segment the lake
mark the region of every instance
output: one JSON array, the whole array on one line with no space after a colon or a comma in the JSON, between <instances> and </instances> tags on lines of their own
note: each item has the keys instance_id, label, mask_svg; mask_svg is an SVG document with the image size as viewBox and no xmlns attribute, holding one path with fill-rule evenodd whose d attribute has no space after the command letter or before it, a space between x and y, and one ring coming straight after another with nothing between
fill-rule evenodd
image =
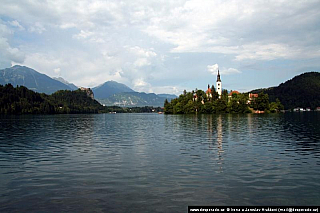
<instances>
[{"instance_id":1,"label":"lake","mask_svg":"<svg viewBox=\"0 0 320 213\"><path fill-rule=\"evenodd\" d=\"M189 205L320 205L320 112L305 112L300 113L269 114L261 115L250 114L238 115L170 115L148 114L99 114L77 115L40 115L0 116L0 212L62 212L186 212Z\"/></svg>"}]
</instances>

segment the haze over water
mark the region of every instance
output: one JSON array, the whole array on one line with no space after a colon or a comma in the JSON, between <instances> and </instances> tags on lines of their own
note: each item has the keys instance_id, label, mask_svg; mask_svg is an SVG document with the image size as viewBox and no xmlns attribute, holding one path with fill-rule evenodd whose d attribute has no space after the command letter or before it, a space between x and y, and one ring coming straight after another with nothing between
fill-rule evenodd
<instances>
[{"instance_id":1,"label":"haze over water","mask_svg":"<svg viewBox=\"0 0 320 213\"><path fill-rule=\"evenodd\" d=\"M320 113L314 112L261 115L246 114L242 115L188 115L126 114L62 115L50 115L2 116L0 122L0 211L13 212L40 211L51 212L67 211L76 212L82 211L131 212L186 212L188 205L320 205L320 169Z\"/></svg>"}]
</instances>

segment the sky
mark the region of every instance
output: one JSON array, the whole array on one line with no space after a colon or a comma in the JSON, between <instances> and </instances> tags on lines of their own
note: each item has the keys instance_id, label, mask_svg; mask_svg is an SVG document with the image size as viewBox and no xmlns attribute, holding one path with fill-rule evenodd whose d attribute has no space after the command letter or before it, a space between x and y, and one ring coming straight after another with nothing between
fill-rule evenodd
<instances>
[{"instance_id":1,"label":"sky","mask_svg":"<svg viewBox=\"0 0 320 213\"><path fill-rule=\"evenodd\" d=\"M304 72L320 71L320 0L314 0L269 0L262 1L234 0L174 0L112 0L108 1L74 0L1 0L0 9L0 69L18 65L27 66L51 77L61 77L77 86L94 87L111 80L123 83L135 90L141 92L167 93L180 95L185 88L188 92L195 89L205 90L208 86L216 83L217 70L220 70L223 89L245 92L255 89L276 86Z\"/></svg>"}]
</instances>

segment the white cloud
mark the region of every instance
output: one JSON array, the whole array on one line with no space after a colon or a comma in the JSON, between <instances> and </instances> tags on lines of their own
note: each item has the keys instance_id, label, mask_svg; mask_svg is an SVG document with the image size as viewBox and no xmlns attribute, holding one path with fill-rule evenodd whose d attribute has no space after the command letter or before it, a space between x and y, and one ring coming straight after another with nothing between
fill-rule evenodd
<instances>
[{"instance_id":1,"label":"white cloud","mask_svg":"<svg viewBox=\"0 0 320 213\"><path fill-rule=\"evenodd\" d=\"M150 36L154 36L160 40L175 45L170 51L175 53L198 52L209 52L235 55L236 61L245 60L263 60L284 59L313 58L318 57L319 44L314 47L304 41L304 37L308 36L316 42L316 38L313 34L315 25L318 25L316 20L320 18L320 13L316 12L320 9L320 4L315 1L303 2L273 1L269 2L245 1L204 1L190 0L180 7L174 8L165 16L151 18L151 24L145 30ZM312 54L304 55L311 50ZM319 35L319 31L315 34ZM296 43L300 40L300 44Z\"/></svg>"},{"instance_id":2,"label":"white cloud","mask_svg":"<svg viewBox=\"0 0 320 213\"><path fill-rule=\"evenodd\" d=\"M182 93L185 88L183 88L179 86L176 86L171 85L167 86L153 86L152 88L154 92L154 93L159 94L173 94L178 95L182 94ZM191 91L191 89L190 89L187 91Z\"/></svg>"},{"instance_id":3,"label":"white cloud","mask_svg":"<svg viewBox=\"0 0 320 213\"><path fill-rule=\"evenodd\" d=\"M3 68L10 66L13 63L20 63L24 61L25 57L25 55L19 48L13 47L10 44L8 38L12 36L13 35L13 31L11 31L5 24L1 24L3 23L0 18L0 67L4 67Z\"/></svg>"},{"instance_id":4,"label":"white cloud","mask_svg":"<svg viewBox=\"0 0 320 213\"><path fill-rule=\"evenodd\" d=\"M141 92L147 92L152 93L153 91L151 84L145 81L144 79L140 78L139 79L135 79L133 83L135 84L133 86L134 90Z\"/></svg>"},{"instance_id":5,"label":"white cloud","mask_svg":"<svg viewBox=\"0 0 320 213\"><path fill-rule=\"evenodd\" d=\"M169 1L155 0L145 1L141 0L133 1L127 0L93 1L89 0L77 1L15 1L3 0L0 9L0 17L6 17L6 22L0 20L0 62L2 67L10 62L28 65L51 76L56 75L54 69L60 68L64 78L71 82L84 86L97 85L111 79L148 91L161 89L173 91L172 85L180 85L195 82L202 77L194 77L195 70L201 70L208 75L207 71L203 68L212 61L232 68L220 68L220 72L227 75L245 72L244 64L267 62L274 60L284 60L317 59L320 55L319 32L320 6L318 0L302 1L278 0L264 1L227 0L223 1L200 0L185 0ZM206 69L211 73L215 73L217 68L210 64ZM195 85L198 89L202 85Z\"/></svg>"},{"instance_id":6,"label":"white cloud","mask_svg":"<svg viewBox=\"0 0 320 213\"><path fill-rule=\"evenodd\" d=\"M34 24L30 26L28 30L31 32L35 32L39 34L42 34L45 30L46 32L46 30L42 23L38 22L34 23Z\"/></svg>"},{"instance_id":7,"label":"white cloud","mask_svg":"<svg viewBox=\"0 0 320 213\"><path fill-rule=\"evenodd\" d=\"M216 75L218 72L219 67L218 64L213 64L215 65L208 65L207 67L208 71L214 75Z\"/></svg>"},{"instance_id":8,"label":"white cloud","mask_svg":"<svg viewBox=\"0 0 320 213\"><path fill-rule=\"evenodd\" d=\"M221 70L221 74L226 75L237 74L242 73L240 71L234 68L226 68L228 69L222 68Z\"/></svg>"},{"instance_id":9,"label":"white cloud","mask_svg":"<svg viewBox=\"0 0 320 213\"><path fill-rule=\"evenodd\" d=\"M151 49L149 50L144 49L138 46L133 46L135 47L129 47L128 49L133 53L139 56L145 57L149 58L150 57L154 57L158 55L153 51Z\"/></svg>"},{"instance_id":10,"label":"white cloud","mask_svg":"<svg viewBox=\"0 0 320 213\"><path fill-rule=\"evenodd\" d=\"M140 58L136 60L133 65L136 67L141 67L146 66L152 64L146 59L148 58Z\"/></svg>"},{"instance_id":11,"label":"white cloud","mask_svg":"<svg viewBox=\"0 0 320 213\"><path fill-rule=\"evenodd\" d=\"M25 30L23 26L21 26L19 22L16 20L12 21L11 21L8 23L12 26L16 27L20 30Z\"/></svg>"},{"instance_id":12,"label":"white cloud","mask_svg":"<svg viewBox=\"0 0 320 213\"><path fill-rule=\"evenodd\" d=\"M217 64L213 64L215 65L209 65L207 66L207 70L213 75L217 75L218 73L218 69L220 72L220 74L223 75L229 75L242 73L237 69L233 68L228 68L222 67L220 70L219 69L219 65Z\"/></svg>"},{"instance_id":13,"label":"white cloud","mask_svg":"<svg viewBox=\"0 0 320 213\"><path fill-rule=\"evenodd\" d=\"M74 38L79 39L85 39L94 35L94 33L93 32L81 30L79 34L73 36Z\"/></svg>"},{"instance_id":14,"label":"white cloud","mask_svg":"<svg viewBox=\"0 0 320 213\"><path fill-rule=\"evenodd\" d=\"M59 68L55 68L54 70L54 74L55 73L60 76L61 72L61 69Z\"/></svg>"}]
</instances>

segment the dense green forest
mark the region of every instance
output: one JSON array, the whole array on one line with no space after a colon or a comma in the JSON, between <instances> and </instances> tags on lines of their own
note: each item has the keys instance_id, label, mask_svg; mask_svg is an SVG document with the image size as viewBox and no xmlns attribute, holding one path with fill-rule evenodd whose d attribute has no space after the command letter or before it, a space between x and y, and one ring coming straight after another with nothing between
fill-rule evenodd
<instances>
[{"instance_id":1,"label":"dense green forest","mask_svg":"<svg viewBox=\"0 0 320 213\"><path fill-rule=\"evenodd\" d=\"M50 95L35 92L23 86L13 87L10 83L4 86L0 84L0 114L64 114L68 113L72 114L77 113L107 113L111 112L124 113L136 113L157 112L164 111L159 107L155 108L151 106L139 107L124 108L116 106L103 106L95 100L87 96L86 92L82 91L79 89L74 91L66 90L60 90Z\"/></svg>"},{"instance_id":2,"label":"dense green forest","mask_svg":"<svg viewBox=\"0 0 320 213\"><path fill-rule=\"evenodd\" d=\"M96 101L88 97L87 97L86 93L80 90L73 91L67 90L61 90L56 92L51 95L47 95L43 93L38 93L31 90L23 86L13 87L10 83L4 86L0 85L0 110L1 114L42 114L65 113L97 113L101 111L105 110L103 106Z\"/></svg>"},{"instance_id":3,"label":"dense green forest","mask_svg":"<svg viewBox=\"0 0 320 213\"><path fill-rule=\"evenodd\" d=\"M283 83L278 86L265 89L260 89L251 91L252 93L256 93L263 92L269 95L270 101L274 101L278 98L284 106L285 109L292 109L298 107L315 109L316 107L320 107L320 73L316 72L308 72L295 77L294 78Z\"/></svg>"},{"instance_id":4,"label":"dense green forest","mask_svg":"<svg viewBox=\"0 0 320 213\"><path fill-rule=\"evenodd\" d=\"M269 99L268 94L260 93L258 97L250 101L250 104L248 104L249 97L248 93L232 94L232 97L228 97L228 93L225 89L219 99L214 87L212 85L211 92L211 96L208 96L204 91L200 90L189 92L184 91L184 93L177 98L170 101L169 103L166 99L164 106L164 112L168 114L185 114L202 113L206 114L219 113L249 113L253 110L258 110L268 112L276 112L282 110L283 107L278 99L276 102L269 103Z\"/></svg>"}]
</instances>

